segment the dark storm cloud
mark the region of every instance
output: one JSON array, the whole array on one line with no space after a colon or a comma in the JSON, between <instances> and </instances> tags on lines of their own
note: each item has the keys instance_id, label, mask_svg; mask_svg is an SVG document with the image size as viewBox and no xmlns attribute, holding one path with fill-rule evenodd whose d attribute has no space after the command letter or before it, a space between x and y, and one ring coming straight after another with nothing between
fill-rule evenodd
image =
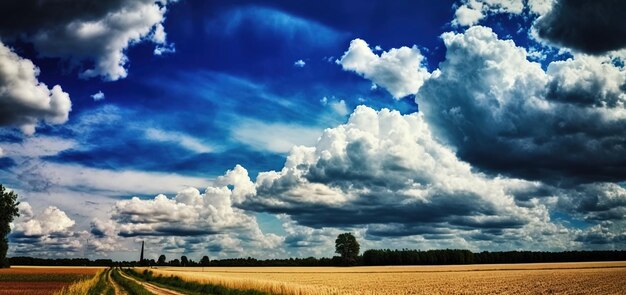
<instances>
[{"instance_id":1,"label":"dark storm cloud","mask_svg":"<svg viewBox=\"0 0 626 295\"><path fill-rule=\"evenodd\" d=\"M91 21L99 19L108 13L120 9L123 5L134 0L111 0L107 1L91 0L9 0L0 2L0 35L6 37L15 37L25 34L33 33L44 28L49 29L53 27L64 25L72 21Z\"/></svg>"},{"instance_id":2,"label":"dark storm cloud","mask_svg":"<svg viewBox=\"0 0 626 295\"><path fill-rule=\"evenodd\" d=\"M576 186L570 189L563 189L555 191L555 195L559 196L559 208L563 210L567 210L571 213L590 221L618 221L626 219L626 189L619 185L612 183L595 183Z\"/></svg>"},{"instance_id":3,"label":"dark storm cloud","mask_svg":"<svg viewBox=\"0 0 626 295\"><path fill-rule=\"evenodd\" d=\"M425 82L416 99L436 135L455 147L460 158L485 171L527 179L540 180L555 184L570 184L600 181L620 181L626 178L626 114L624 110L626 95L621 87L626 81L626 74L623 68L615 65L608 59L581 57L550 63L546 72L536 63L529 62L524 49L516 46L511 40L499 40L490 28L472 27L462 34L444 33L443 38L447 48L446 60L440 64L440 72Z\"/></svg>"},{"instance_id":4,"label":"dark storm cloud","mask_svg":"<svg viewBox=\"0 0 626 295\"><path fill-rule=\"evenodd\" d=\"M189 228L182 224L173 223L166 226L157 226L145 229L146 230L123 230L119 232L119 236L124 237L151 236L184 236L189 237L196 236L211 235L219 233L218 231L198 228Z\"/></svg>"},{"instance_id":5,"label":"dark storm cloud","mask_svg":"<svg viewBox=\"0 0 626 295\"><path fill-rule=\"evenodd\" d=\"M626 19L624 15L626 11L626 2L621 0L559 0L554 5L551 11L537 21L535 27L540 37L560 45L592 54L598 54L626 47Z\"/></svg>"}]
</instances>

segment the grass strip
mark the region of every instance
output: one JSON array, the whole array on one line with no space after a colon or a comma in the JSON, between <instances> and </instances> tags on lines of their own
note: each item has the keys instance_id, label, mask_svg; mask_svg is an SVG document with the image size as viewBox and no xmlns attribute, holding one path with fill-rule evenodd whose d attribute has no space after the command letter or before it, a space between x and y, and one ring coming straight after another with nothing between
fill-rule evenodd
<instances>
[{"instance_id":1,"label":"grass strip","mask_svg":"<svg viewBox=\"0 0 626 295\"><path fill-rule=\"evenodd\" d=\"M95 285L94 285L89 289L87 294L90 295L114 295L115 293L113 286L110 285L108 281L108 277L109 273L113 270L110 268L101 273L98 278L98 280Z\"/></svg>"},{"instance_id":2,"label":"grass strip","mask_svg":"<svg viewBox=\"0 0 626 295\"><path fill-rule=\"evenodd\" d=\"M223 286L211 284L206 284L184 280L176 276L168 276L154 275L150 270L145 270L142 272L138 272L133 269L129 269L126 273L141 280L163 287L193 295L211 294L218 295L270 295L270 293L254 290L244 290L228 288Z\"/></svg>"},{"instance_id":3,"label":"grass strip","mask_svg":"<svg viewBox=\"0 0 626 295\"><path fill-rule=\"evenodd\" d=\"M144 287L139 284L135 282L125 278L120 274L118 269L114 269L112 273L113 280L119 284L128 294L129 295L152 295L154 294L148 291L144 288Z\"/></svg>"}]
</instances>

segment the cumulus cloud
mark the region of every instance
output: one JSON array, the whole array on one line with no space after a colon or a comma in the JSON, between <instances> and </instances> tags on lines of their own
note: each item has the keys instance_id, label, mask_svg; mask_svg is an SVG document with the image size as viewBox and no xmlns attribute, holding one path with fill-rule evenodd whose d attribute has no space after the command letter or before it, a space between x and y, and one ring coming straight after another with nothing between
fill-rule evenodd
<instances>
[{"instance_id":1,"label":"cumulus cloud","mask_svg":"<svg viewBox=\"0 0 626 295\"><path fill-rule=\"evenodd\" d=\"M81 1L26 1L0 3L0 35L5 39L20 38L33 44L40 56L67 59L77 66L86 61L94 66L81 71L80 76L86 78L99 76L106 80L112 81L126 77L128 59L124 51L131 45L146 41L150 41L160 46L167 46L165 33L162 26L167 5L173 1L163 0L151 0Z\"/></svg>"},{"instance_id":2,"label":"cumulus cloud","mask_svg":"<svg viewBox=\"0 0 626 295\"><path fill-rule=\"evenodd\" d=\"M580 185L570 189L562 190L558 193L559 197L559 209L568 211L591 222L598 221L610 221L624 223L626 224L626 189L618 184L610 183L594 183L588 184Z\"/></svg>"},{"instance_id":3,"label":"cumulus cloud","mask_svg":"<svg viewBox=\"0 0 626 295\"><path fill-rule=\"evenodd\" d=\"M57 85L49 89L47 85L37 80L39 69L29 59L21 58L0 41L0 126L17 126L25 133L30 135L34 133L37 125L41 122L52 124L61 124L66 122L71 108L71 102L68 94L62 90L61 86Z\"/></svg>"},{"instance_id":4,"label":"cumulus cloud","mask_svg":"<svg viewBox=\"0 0 626 295\"><path fill-rule=\"evenodd\" d=\"M421 114L402 115L395 111L384 110L377 112L361 105L354 112L347 123L331 129L326 129L314 147L295 147L290 153L282 170L259 173L252 187L251 181L239 173L239 182L247 185L243 190L240 184L231 183L235 189L240 188L243 197L234 202L235 206L250 210L286 214L299 225L321 229L327 227L359 227L368 226L370 236L406 236L427 234L426 227L429 231L448 230L489 232L496 236L511 230L520 230L530 224L548 222L545 206L517 206L513 190L522 191L523 187L534 188L536 184L520 180L502 178L492 179L484 175L473 172L470 165L458 160L452 151L439 143L433 138ZM309 243L289 236L286 241L296 245Z\"/></svg>"},{"instance_id":5,"label":"cumulus cloud","mask_svg":"<svg viewBox=\"0 0 626 295\"><path fill-rule=\"evenodd\" d=\"M612 222L606 221L591 227L588 229L578 232L576 236L576 241L591 245L599 246L602 248L607 248L613 250L621 249L626 243L626 231L623 230L623 226L616 228Z\"/></svg>"},{"instance_id":6,"label":"cumulus cloud","mask_svg":"<svg viewBox=\"0 0 626 295\"><path fill-rule=\"evenodd\" d=\"M227 247L231 251L238 252L240 243L256 249L273 249L282 244L283 238L274 234L265 234L260 230L255 217L244 210L232 206L233 201L238 201L254 187L243 168L237 167L218 178L215 186L209 186L202 194L196 188L188 188L177 193L175 197L169 198L164 195L159 195L152 199L140 199L136 197L129 200L123 200L116 203L109 223L98 220L93 220L91 232L94 236L103 238L110 237L115 233L122 237L134 237L138 236L149 237L169 243L175 243L172 248L184 248L190 251L199 250L194 248L198 245L210 246L221 240L228 240L232 242L230 248L225 244L220 245L220 251ZM227 184L236 184L236 188L228 189Z\"/></svg>"},{"instance_id":7,"label":"cumulus cloud","mask_svg":"<svg viewBox=\"0 0 626 295\"><path fill-rule=\"evenodd\" d=\"M12 224L12 230L9 236L11 252L17 255L42 255L46 256L58 254L59 255L65 255L68 253L80 251L81 249L80 237L85 235L85 233L73 231L75 221L69 218L65 212L53 206L48 207L39 213L35 213L28 202L21 202L18 206L20 213L20 217L16 218Z\"/></svg>"},{"instance_id":8,"label":"cumulus cloud","mask_svg":"<svg viewBox=\"0 0 626 295\"><path fill-rule=\"evenodd\" d=\"M452 23L455 25L466 26L471 26L478 23L484 16L482 12L482 4L477 1L469 1L468 3L460 6L455 12L455 18Z\"/></svg>"},{"instance_id":9,"label":"cumulus cloud","mask_svg":"<svg viewBox=\"0 0 626 295\"><path fill-rule=\"evenodd\" d=\"M597 54L626 47L626 18L623 17L626 10L626 2L619 0L580 1L572 0L558 0L551 11L537 21L534 27L540 37L554 43L588 53Z\"/></svg>"},{"instance_id":10,"label":"cumulus cloud","mask_svg":"<svg viewBox=\"0 0 626 295\"><path fill-rule=\"evenodd\" d=\"M248 215L243 211L231 206L234 192L225 187L208 187L202 195L196 188L188 188L179 192L175 197L171 199L164 195L159 195L150 200L143 200L136 197L129 200L120 201L116 203L112 217L119 225L119 235L124 236L153 235L158 236L166 236L171 235L186 236L216 234L226 230L239 230L248 229L256 224L254 217Z\"/></svg>"},{"instance_id":11,"label":"cumulus cloud","mask_svg":"<svg viewBox=\"0 0 626 295\"><path fill-rule=\"evenodd\" d=\"M579 56L563 61L554 62L548 65L548 70L544 71L538 63L528 61L526 49L516 46L512 40L500 40L491 29L484 27L472 27L464 33L445 33L442 38L447 48L445 61L440 64L440 71L425 82L416 97L422 111L436 135L455 147L460 158L484 170L530 179L538 179L551 182L563 181L567 182L622 181L626 173L625 166L618 164L626 162L626 152L623 139L626 135L626 111L624 107L624 88L626 76L624 67L615 64L608 58L596 58Z\"/></svg>"},{"instance_id":12,"label":"cumulus cloud","mask_svg":"<svg viewBox=\"0 0 626 295\"><path fill-rule=\"evenodd\" d=\"M527 11L534 15L543 15L547 13L551 10L554 0L464 0L456 9L454 18L451 24L458 26L471 26L476 24L481 20L491 15L503 13L510 14L522 14Z\"/></svg>"},{"instance_id":13,"label":"cumulus cloud","mask_svg":"<svg viewBox=\"0 0 626 295\"><path fill-rule=\"evenodd\" d=\"M341 65L344 70L349 71L353 71L370 80L376 84L385 88L393 97L398 99L408 95L416 93L430 75L428 71L422 64L424 58L417 46L396 48L381 53L380 56L374 53L366 42L360 39L352 40L348 49L337 63Z\"/></svg>"}]
</instances>

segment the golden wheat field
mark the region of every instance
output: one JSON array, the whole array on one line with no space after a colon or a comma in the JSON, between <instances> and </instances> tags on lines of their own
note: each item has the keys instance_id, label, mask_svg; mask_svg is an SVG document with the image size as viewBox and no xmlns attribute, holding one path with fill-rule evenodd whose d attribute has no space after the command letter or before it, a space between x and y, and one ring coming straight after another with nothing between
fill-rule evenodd
<instances>
[{"instance_id":1,"label":"golden wheat field","mask_svg":"<svg viewBox=\"0 0 626 295\"><path fill-rule=\"evenodd\" d=\"M158 274L179 276L187 280L218 284L240 289L256 289L278 294L296 294L300 295L321 294L626 294L626 262L594 262L588 263L505 264L448 266L398 266L376 267L220 267L194 268L180 268L170 267L153 270Z\"/></svg>"}]
</instances>

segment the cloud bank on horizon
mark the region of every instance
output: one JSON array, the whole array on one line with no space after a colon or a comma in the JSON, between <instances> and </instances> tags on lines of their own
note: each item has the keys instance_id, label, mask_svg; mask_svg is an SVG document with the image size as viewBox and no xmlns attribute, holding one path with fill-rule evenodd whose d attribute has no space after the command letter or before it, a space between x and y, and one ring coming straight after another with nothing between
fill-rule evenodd
<instances>
[{"instance_id":1,"label":"cloud bank on horizon","mask_svg":"<svg viewBox=\"0 0 626 295\"><path fill-rule=\"evenodd\" d=\"M302 7L292 3L208 3L200 1L52 1L9 1L0 5L0 182L19 193L21 215L12 225L10 254L50 257L91 255L132 260L136 241L145 240L156 256L162 252L191 255L276 257L332 255L335 236L352 230L365 248L465 248L473 250L561 250L626 249L626 28L621 1L605 0L581 5L569 0L466 0L436 3L362 5L356 12L340 6L328 12L324 5ZM432 18L418 27L407 25L423 12Z\"/></svg>"}]
</instances>

